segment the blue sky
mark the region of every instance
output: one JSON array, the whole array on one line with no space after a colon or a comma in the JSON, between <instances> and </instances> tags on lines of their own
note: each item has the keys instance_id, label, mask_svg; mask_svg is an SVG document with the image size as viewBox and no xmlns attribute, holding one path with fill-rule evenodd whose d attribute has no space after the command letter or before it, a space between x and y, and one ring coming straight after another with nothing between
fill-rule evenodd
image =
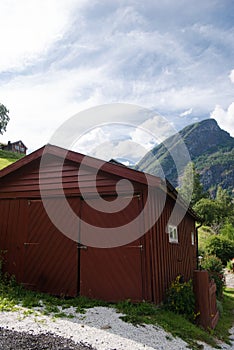
<instances>
[{"instance_id":1,"label":"blue sky","mask_svg":"<svg viewBox=\"0 0 234 350\"><path fill-rule=\"evenodd\" d=\"M10 122L6 132L0 138L4 142L21 139L31 151L49 142L54 132L72 116L89 108L109 103L123 103L136 105L154 111L151 116L143 113L136 126L147 130L134 128L126 116L125 124L100 126L101 117L97 114L92 131L84 136L77 145L77 151L106 159L113 157L122 157L135 161L159 141L148 134L148 130L164 139L172 132L196 121L212 117L216 119L221 127L234 135L234 2L230 0L184 1L165 0L160 1L120 0L30 0L12 1L1 0L0 5L0 40L1 44L0 67L0 100L10 111ZM167 122L168 128L159 123L153 114L163 116ZM78 117L84 130L88 120L80 113ZM117 121L110 116L110 121Z\"/></svg>"}]
</instances>

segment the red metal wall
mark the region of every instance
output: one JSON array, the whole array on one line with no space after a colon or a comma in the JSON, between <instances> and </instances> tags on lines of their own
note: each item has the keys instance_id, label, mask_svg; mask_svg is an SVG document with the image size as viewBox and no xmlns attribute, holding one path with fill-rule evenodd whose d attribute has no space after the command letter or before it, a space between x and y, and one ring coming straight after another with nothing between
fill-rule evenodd
<instances>
[{"instance_id":1,"label":"red metal wall","mask_svg":"<svg viewBox=\"0 0 234 350\"><path fill-rule=\"evenodd\" d=\"M196 267L196 242L192 246L191 237L191 232L195 232L195 220L188 214L186 214L178 227L178 243L170 243L167 231L167 227L174 204L173 200L167 195L166 204L158 220L145 236L145 249L146 253L145 258L146 269L147 273L146 277L147 293L146 298L155 302L158 303L162 302L165 296L165 293L170 284L176 277L179 274L183 275L186 281L193 277L193 271ZM161 212L163 200L162 199L162 192L156 189L156 190L150 192L151 202L150 210L146 215L145 221L155 214L153 212Z\"/></svg>"},{"instance_id":2,"label":"red metal wall","mask_svg":"<svg viewBox=\"0 0 234 350\"><path fill-rule=\"evenodd\" d=\"M81 266L80 277L80 294L94 298L103 299L109 301L116 301L130 299L134 301L140 301L144 299L142 287L143 278L142 263L142 256L143 248L141 239L134 239L134 241L128 244L113 248L103 248L87 247L87 249L81 249L81 253L80 262ZM117 212L113 214L102 213L91 209L86 202L82 202L81 218L92 225L102 227L107 230L113 227L121 226L126 224L134 218L140 213L140 206L141 196L135 196L129 205L122 211ZM127 240L128 239L135 236L140 222L136 220L135 225L128 226L123 230ZM81 239L85 239L86 234L92 234L85 225L83 221L81 224ZM113 244L118 243L118 237L110 237L106 240ZM92 201L101 209L100 199L93 199ZM124 207L126 200L123 196L120 201ZM110 232L109 236L114 235ZM112 199L108 198L109 202Z\"/></svg>"},{"instance_id":3,"label":"red metal wall","mask_svg":"<svg viewBox=\"0 0 234 350\"><path fill-rule=\"evenodd\" d=\"M185 279L192 277L192 272L196 265L196 245L192 246L191 241L191 232L195 230L195 221L191 215L187 214L179 226L179 244L170 243L166 232L166 228L174 203L173 199L168 196L166 205L161 216L154 226L142 237L134 242L119 248L99 248L77 249L77 243L69 239L55 228L47 216L40 199L39 182L39 158L1 179L0 186L0 250L7 250L6 256L7 262L5 269L11 274L15 274L18 280L34 288L55 294L76 295L80 291L82 295L114 301L129 298L135 300L149 300L157 303L161 302L170 283L179 272L184 275ZM147 189L144 185L133 181L134 191L137 196L124 213L98 215L82 200L77 181L77 175L79 164L71 161L65 161L63 169L63 185L64 191L75 213L81 215L83 219L100 226L100 222L104 228L124 224L132 220L144 206L147 195ZM96 176L90 167L85 167L79 177L84 192L92 197L96 190L104 196L116 196L116 184L120 177L101 172ZM47 190L48 204L57 213L61 209L60 221L67 225L71 225L62 214L58 188L60 172L60 162L52 155L44 169L40 169L42 182ZM160 211L162 204L162 192L159 188L149 192L150 207L139 224L146 227L155 213ZM130 190L122 183L119 189L123 196ZM86 234L81 225L80 235ZM126 232L126 235L131 235L134 232Z\"/></svg>"}]
</instances>

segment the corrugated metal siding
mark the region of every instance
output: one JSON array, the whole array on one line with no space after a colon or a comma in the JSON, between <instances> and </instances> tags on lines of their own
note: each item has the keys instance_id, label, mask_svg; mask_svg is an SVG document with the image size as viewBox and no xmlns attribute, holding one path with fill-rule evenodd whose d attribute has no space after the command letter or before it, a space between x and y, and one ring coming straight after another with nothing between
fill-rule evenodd
<instances>
[{"instance_id":1,"label":"corrugated metal siding","mask_svg":"<svg viewBox=\"0 0 234 350\"><path fill-rule=\"evenodd\" d=\"M178 227L179 243L170 243L167 231L167 226L174 204L171 198L167 197L167 200L161 216L154 226L150 229L149 233L145 235L147 250L151 252L147 256L147 264L151 271L151 280L152 300L159 304L164 299L166 290L167 290L170 284L176 277L179 274L183 275L186 281L192 277L192 273L196 266L196 244L192 246L191 237L191 232L195 232L195 224L193 218L187 213ZM151 199L151 203L150 212L146 215L153 216L155 212L160 212L162 203L162 194L159 189L150 193Z\"/></svg>"},{"instance_id":2,"label":"corrugated metal siding","mask_svg":"<svg viewBox=\"0 0 234 350\"><path fill-rule=\"evenodd\" d=\"M52 224L45 211L41 200L30 201L22 199L16 199L12 200L0 200L1 217L0 222L0 249L5 252L3 256L5 262L4 267L4 271L15 276L17 281L32 289L48 292L54 294L62 294L70 296L77 296L77 275L78 263L77 244L58 231ZM53 199L53 206L57 211L59 207L58 200ZM76 198L76 207L80 204Z\"/></svg>"},{"instance_id":3,"label":"corrugated metal siding","mask_svg":"<svg viewBox=\"0 0 234 350\"><path fill-rule=\"evenodd\" d=\"M78 268L78 256L77 243L69 239L58 230L51 222L46 213L41 200L30 200L28 203L28 229L26 241L24 244L25 249L24 262L24 270L23 283L30 288L53 294L59 294L67 296L73 296L77 295L78 276L77 272ZM65 220L69 227L69 223L66 217L63 217L63 213L59 211L60 206L59 199L50 199L52 205L54 209L61 216L61 220ZM79 199L75 199L77 210L79 210ZM78 236L78 227L77 234Z\"/></svg>"},{"instance_id":4,"label":"corrugated metal siding","mask_svg":"<svg viewBox=\"0 0 234 350\"><path fill-rule=\"evenodd\" d=\"M40 183L47 196L49 197L61 194L58 190L61 180L61 164L59 160L56 160L56 157L52 157L50 163L44 168L39 168L40 160L31 163L2 179L0 185L0 198L10 198L14 197L29 198L36 198L40 197L39 178L39 171L40 173ZM101 194L115 193L116 189L116 183L119 181L120 177L113 175L108 177L104 172L100 171L97 176L93 170L89 167L83 168L79 172L79 185L78 184L78 175L79 165L70 161L65 161L62 170L62 183L65 195L80 195L81 192L79 186L81 186L83 191L90 194L95 193L97 189ZM121 192L129 191L129 188L122 184L121 185L118 190ZM133 183L137 190L140 186L139 184Z\"/></svg>"},{"instance_id":5,"label":"corrugated metal siding","mask_svg":"<svg viewBox=\"0 0 234 350\"><path fill-rule=\"evenodd\" d=\"M168 197L163 213L155 224L145 235L135 242L123 247L107 249L90 248L86 251L82 249L77 250L77 245L62 234L52 225L44 210L40 199L39 182L39 166L40 158L1 178L0 186L0 249L7 250L6 256L7 260L6 269L10 274L15 274L18 280L41 290L56 294L75 295L79 290L78 284L79 270L79 253L81 266L81 293L89 296L105 298L109 300L117 300L128 298L135 300L149 300L160 304L170 283L179 272L187 279L192 276L192 271L196 266L196 245L191 246L191 231L195 231L195 226L194 218L187 214L178 228L179 234L179 244L169 243L166 227L174 204L173 198ZM105 227L111 227L117 224L122 225L132 220L140 209L142 209L147 198L147 188L141 183L133 182L135 194L143 194L143 199L138 201L139 208L129 205L126 211L118 214L110 214L98 215L83 202L84 208L82 213L83 219L87 218L90 223ZM116 184L121 177L100 171L97 177L90 167L85 167L80 174L79 180L83 191L91 197L96 195L96 190L103 196L116 196ZM48 200L54 211L61 210L58 186L60 171L60 164L53 155L45 168L40 170L41 180L46 187ZM66 195L73 198L68 199L75 213L80 213L80 192L77 181L79 164L66 159L63 169L63 187ZM151 206L143 219L139 224L146 228L155 216L155 212L160 212L163 204L161 190L157 188L149 192ZM119 190L124 196L129 190L123 183ZM72 225L60 214L60 220L67 225ZM124 170L127 174L128 169Z\"/></svg>"},{"instance_id":6,"label":"corrugated metal siding","mask_svg":"<svg viewBox=\"0 0 234 350\"><path fill-rule=\"evenodd\" d=\"M22 276L23 254L23 244L25 237L25 231L27 223L26 217L25 213L26 213L25 209L28 201L15 199L13 200L0 200L0 210L1 214L0 221L0 250L3 251L4 266L4 271L9 273L11 275L15 275L20 282Z\"/></svg>"},{"instance_id":7,"label":"corrugated metal siding","mask_svg":"<svg viewBox=\"0 0 234 350\"><path fill-rule=\"evenodd\" d=\"M114 248L97 248L87 247L87 249L81 249L81 267L80 278L81 294L89 297L111 301L116 301L130 299L134 301L140 301L143 299L142 280L142 254L143 248L141 239L138 239L126 245ZM84 201L82 204L82 209L81 213L82 219L91 224L99 227L108 228L122 226L126 224L139 214L141 198L138 196L133 198L130 205L124 211L113 214L101 213L91 209ZM133 237L135 233L133 227L126 227L124 232L126 237ZM84 240L85 235L90 234L84 224L81 224L81 236ZM93 199L94 202L101 203L99 199ZM137 233L137 226L140 222L136 222L135 227ZM120 201L124 203L124 198Z\"/></svg>"}]
</instances>

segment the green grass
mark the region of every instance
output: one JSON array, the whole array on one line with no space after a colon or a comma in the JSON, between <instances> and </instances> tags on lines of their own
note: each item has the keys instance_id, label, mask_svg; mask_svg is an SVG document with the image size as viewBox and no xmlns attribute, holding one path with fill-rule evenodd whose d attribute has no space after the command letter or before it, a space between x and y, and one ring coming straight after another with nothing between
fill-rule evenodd
<instances>
[{"instance_id":1,"label":"green grass","mask_svg":"<svg viewBox=\"0 0 234 350\"><path fill-rule=\"evenodd\" d=\"M201 349L204 347L198 343L198 341L201 341L211 345L211 346L215 347L217 346L214 337L210 334L189 321L183 316L164 309L163 307L159 307L153 304L146 303L136 304L135 305L128 302L124 302L116 305L117 310L125 314L126 315L121 317L124 321L129 322L135 324L152 324L157 326L161 326L164 330L170 333L174 337L178 337L182 339L189 344L190 349Z\"/></svg>"},{"instance_id":2,"label":"green grass","mask_svg":"<svg viewBox=\"0 0 234 350\"><path fill-rule=\"evenodd\" d=\"M109 304L103 301L91 300L85 297L67 298L66 299L57 297L44 293L40 293L24 289L23 287L19 285L12 279L9 281L4 280L0 282L0 311L14 311L22 307L31 309L35 308L43 314L46 315L50 315L54 317L73 317L69 312L69 307L75 307L77 313L85 313L85 309L94 307L95 306L108 306Z\"/></svg>"},{"instance_id":3,"label":"green grass","mask_svg":"<svg viewBox=\"0 0 234 350\"><path fill-rule=\"evenodd\" d=\"M0 150L0 169L2 169L7 166L15 162L23 157L25 155L15 153L13 152L6 151Z\"/></svg>"},{"instance_id":4,"label":"green grass","mask_svg":"<svg viewBox=\"0 0 234 350\"><path fill-rule=\"evenodd\" d=\"M116 304L112 304L96 300L91 300L85 297L67 298L60 298L41 293L30 291L25 289L21 286L17 285L13 279L8 282L4 279L0 281L0 311L15 311L25 306L24 316L32 314L39 315L49 315L53 318L62 317L70 318L74 317L69 307L74 307L77 313L85 313L86 309L96 306L101 306L114 307L119 312L123 313L122 319L135 325L144 324L151 324L156 326L160 326L168 332L174 337L179 337L188 343L189 347L194 350L204 348L199 342L203 342L217 348L217 339L227 342L229 342L229 330L233 323L234 297L234 289L225 289L222 305L223 307L223 312L216 329L209 332L202 329L189 321L184 317L167 310L161 306L149 303L142 303L134 304L129 301L120 302ZM166 337L171 340L171 335Z\"/></svg>"},{"instance_id":5,"label":"green grass","mask_svg":"<svg viewBox=\"0 0 234 350\"><path fill-rule=\"evenodd\" d=\"M222 309L221 317L216 328L215 327L214 336L215 336L219 339L227 343L229 343L229 338L230 334L229 333L229 329L233 326L234 320L234 289L230 288L226 288L224 291L224 297L222 303Z\"/></svg>"},{"instance_id":6,"label":"green grass","mask_svg":"<svg viewBox=\"0 0 234 350\"><path fill-rule=\"evenodd\" d=\"M208 237L215 234L211 227L207 226L201 226L198 230L198 245L199 253L203 254L205 250L205 244Z\"/></svg>"}]
</instances>

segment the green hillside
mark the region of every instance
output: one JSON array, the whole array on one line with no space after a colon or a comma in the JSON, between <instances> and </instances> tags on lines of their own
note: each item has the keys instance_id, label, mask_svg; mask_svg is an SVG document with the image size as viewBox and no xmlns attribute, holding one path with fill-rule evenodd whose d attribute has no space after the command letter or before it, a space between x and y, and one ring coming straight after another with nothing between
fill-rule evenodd
<instances>
[{"instance_id":1,"label":"green hillside","mask_svg":"<svg viewBox=\"0 0 234 350\"><path fill-rule=\"evenodd\" d=\"M0 170L11 164L15 162L19 159L20 159L25 155L15 153L13 152L6 151L0 150Z\"/></svg>"}]
</instances>

